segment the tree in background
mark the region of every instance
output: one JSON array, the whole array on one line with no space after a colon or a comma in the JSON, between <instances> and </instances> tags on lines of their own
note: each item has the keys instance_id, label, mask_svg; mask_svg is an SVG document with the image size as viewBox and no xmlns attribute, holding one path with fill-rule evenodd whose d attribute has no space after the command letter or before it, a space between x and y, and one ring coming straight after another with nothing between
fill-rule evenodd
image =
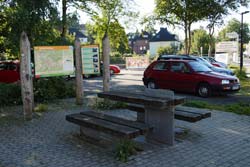
<instances>
[{"instance_id":1,"label":"tree in background","mask_svg":"<svg viewBox=\"0 0 250 167\"><path fill-rule=\"evenodd\" d=\"M19 40L21 32L24 31L26 32L29 38L32 47L35 45L47 44L54 43L54 42L60 34L55 28L59 20L58 13L55 5L48 0L41 1L19 0L12 0L10 1L4 1L5 3L1 2L2 7L1 8L1 13L4 17L3 21L5 20L5 24L1 24L1 35L0 39L4 39L3 40L4 45L1 45L1 47L4 47L5 52L9 53L9 57L15 59L13 58L18 58L19 54Z\"/></svg>"},{"instance_id":2,"label":"tree in background","mask_svg":"<svg viewBox=\"0 0 250 167\"><path fill-rule=\"evenodd\" d=\"M155 15L156 13L155 19L160 20L160 21L174 26L178 25L184 28L185 36L185 54L189 54L191 45L191 25L196 22L204 18L205 16L203 12L200 11L205 10L207 10L202 8L204 3L204 0L195 0L197 1L189 0L182 1L180 0L155 0L156 4Z\"/></svg>"},{"instance_id":3,"label":"tree in background","mask_svg":"<svg viewBox=\"0 0 250 167\"><path fill-rule=\"evenodd\" d=\"M240 6L244 6L247 7L250 1L248 0L243 0L245 1L239 0L233 0L235 1L230 0L220 1L221 0L217 0L208 2L207 6L208 4L207 10L202 11L205 12L208 14L208 15L206 20L208 21L208 25L207 26L209 33L210 40L209 43L209 48L208 55L211 56L212 52L212 46L214 43L213 35L215 26L221 26L223 23L223 18L227 15L228 15L230 11L237 11L237 10ZM212 5L212 9L211 7Z\"/></svg>"},{"instance_id":4,"label":"tree in background","mask_svg":"<svg viewBox=\"0 0 250 167\"><path fill-rule=\"evenodd\" d=\"M240 34L240 28L241 24L240 21L234 18L235 19L230 20L224 29L222 29L219 33L219 40L221 41L225 41L229 40L226 35L226 34L231 32L235 32L239 34ZM243 43L248 43L250 39L250 33L249 24L245 23L243 25Z\"/></svg>"},{"instance_id":5,"label":"tree in background","mask_svg":"<svg viewBox=\"0 0 250 167\"><path fill-rule=\"evenodd\" d=\"M109 73L109 65L110 45L110 41L115 39L116 37L119 41L125 33L122 33L125 31L121 31L122 27L120 25L120 21L130 17L135 16L135 11L134 13L131 9L132 1L129 2L125 0L102 0L104 1L99 1L91 11L91 15L92 19L94 22L96 33L96 39L103 42L100 42L103 54L102 55L104 71L103 80L103 87L104 91L108 91L109 89L110 74ZM113 38L112 37L113 34L116 34L122 32L120 35ZM116 28L120 29L121 30L116 30Z\"/></svg>"},{"instance_id":6,"label":"tree in background","mask_svg":"<svg viewBox=\"0 0 250 167\"><path fill-rule=\"evenodd\" d=\"M160 55L165 55L176 54L177 49L173 44L172 46L160 47L158 48L157 53L160 57Z\"/></svg>"},{"instance_id":7,"label":"tree in background","mask_svg":"<svg viewBox=\"0 0 250 167\"><path fill-rule=\"evenodd\" d=\"M196 29L198 30L194 30L193 33L191 52L192 54L196 54L201 55L201 46L202 48L202 52L203 54L207 54L209 49L209 43L210 39L209 34L205 31L207 30L201 29Z\"/></svg>"}]
</instances>

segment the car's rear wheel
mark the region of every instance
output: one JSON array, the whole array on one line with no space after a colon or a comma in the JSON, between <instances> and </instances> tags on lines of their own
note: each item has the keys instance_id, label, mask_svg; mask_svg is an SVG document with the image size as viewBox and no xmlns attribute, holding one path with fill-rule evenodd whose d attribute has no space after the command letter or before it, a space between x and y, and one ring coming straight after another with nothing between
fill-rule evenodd
<instances>
[{"instance_id":1,"label":"car's rear wheel","mask_svg":"<svg viewBox=\"0 0 250 167\"><path fill-rule=\"evenodd\" d=\"M157 86L154 81L151 80L151 82L150 80L147 84L147 88L153 89L157 89Z\"/></svg>"},{"instance_id":2,"label":"car's rear wheel","mask_svg":"<svg viewBox=\"0 0 250 167\"><path fill-rule=\"evenodd\" d=\"M197 92L200 97L202 97L206 98L210 96L211 94L211 89L209 84L205 83L201 83L201 85L200 83L197 89Z\"/></svg>"}]
</instances>

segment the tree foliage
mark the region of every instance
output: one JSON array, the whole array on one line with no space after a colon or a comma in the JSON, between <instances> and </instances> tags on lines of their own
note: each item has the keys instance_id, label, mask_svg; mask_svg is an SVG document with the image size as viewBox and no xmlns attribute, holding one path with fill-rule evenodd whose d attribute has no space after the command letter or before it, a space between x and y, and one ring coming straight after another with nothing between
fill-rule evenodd
<instances>
[{"instance_id":1,"label":"tree foliage","mask_svg":"<svg viewBox=\"0 0 250 167\"><path fill-rule=\"evenodd\" d=\"M209 44L210 39L209 34L205 31L207 30L201 29L196 29L198 30L194 30L193 33L192 43L191 52L192 54L196 54L200 55L201 53L201 46L202 48L202 53L204 54L208 54ZM214 49L214 46L213 47Z\"/></svg>"},{"instance_id":2,"label":"tree foliage","mask_svg":"<svg viewBox=\"0 0 250 167\"><path fill-rule=\"evenodd\" d=\"M19 0L13 0L9 1L5 1L3 5L5 6L1 8L2 12L1 13L4 17L3 21L2 19L0 20L4 22L0 27L1 39L3 39L3 43L0 43L4 53L9 53L10 57L15 58L19 57L19 40L21 32L24 31L26 32L29 38L32 47L35 45L50 44L55 42L58 38L58 32L56 29L56 25L58 25L58 13L55 5L48 0L41 1Z\"/></svg>"},{"instance_id":3,"label":"tree foliage","mask_svg":"<svg viewBox=\"0 0 250 167\"><path fill-rule=\"evenodd\" d=\"M180 0L156 0L156 8L155 12L156 14L156 18L162 22L164 22L173 25L179 25L183 27L184 28L185 36L185 50L186 54L188 54L190 50L191 42L191 25L195 22L199 21L205 17L203 12L202 11L201 7L204 2L204 0L195 0L197 1L189 0L184 0L186 1Z\"/></svg>"},{"instance_id":4,"label":"tree foliage","mask_svg":"<svg viewBox=\"0 0 250 167\"><path fill-rule=\"evenodd\" d=\"M184 28L185 36L185 50L188 54L191 46L191 28L192 24L198 21L205 19L209 20L209 24L208 27L212 38L214 25L218 23L219 24L222 20L223 16L228 14L230 10L236 10L242 5L246 7L250 0L222 0L224 1L218 0L213 1L209 0L194 0L196 1L190 0L155 0L156 4L155 19L160 21L174 26L178 25Z\"/></svg>"},{"instance_id":5,"label":"tree foliage","mask_svg":"<svg viewBox=\"0 0 250 167\"><path fill-rule=\"evenodd\" d=\"M226 35L227 33L236 32L240 37L240 29L241 25L240 21L234 18L235 19L230 20L224 29L222 29L219 33L219 40L221 41L230 40ZM250 33L249 24L245 23L243 25L243 43L248 43L250 39Z\"/></svg>"},{"instance_id":6,"label":"tree foliage","mask_svg":"<svg viewBox=\"0 0 250 167\"><path fill-rule=\"evenodd\" d=\"M160 47L158 48L157 53L160 57L160 55L165 55L176 54L177 48L175 46L171 45L172 46Z\"/></svg>"}]
</instances>

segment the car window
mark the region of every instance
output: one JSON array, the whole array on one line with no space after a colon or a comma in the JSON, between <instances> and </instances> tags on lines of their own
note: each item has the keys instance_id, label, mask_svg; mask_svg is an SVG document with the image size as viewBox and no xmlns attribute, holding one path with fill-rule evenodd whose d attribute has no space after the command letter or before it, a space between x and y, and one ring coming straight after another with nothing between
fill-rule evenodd
<instances>
[{"instance_id":1,"label":"car window","mask_svg":"<svg viewBox=\"0 0 250 167\"><path fill-rule=\"evenodd\" d=\"M8 69L11 70L15 70L16 69L16 65L14 64L9 64L9 65Z\"/></svg>"},{"instance_id":2,"label":"car window","mask_svg":"<svg viewBox=\"0 0 250 167\"><path fill-rule=\"evenodd\" d=\"M182 62L172 62L171 69L172 72L184 72L182 73L190 72L190 71L186 64Z\"/></svg>"},{"instance_id":3,"label":"car window","mask_svg":"<svg viewBox=\"0 0 250 167\"><path fill-rule=\"evenodd\" d=\"M197 72L211 72L212 70L210 68L203 64L197 61L190 61L189 64L194 71Z\"/></svg>"},{"instance_id":4,"label":"car window","mask_svg":"<svg viewBox=\"0 0 250 167\"><path fill-rule=\"evenodd\" d=\"M159 62L156 64L155 65L153 68L153 70L167 70L168 64L167 62Z\"/></svg>"},{"instance_id":5,"label":"car window","mask_svg":"<svg viewBox=\"0 0 250 167\"><path fill-rule=\"evenodd\" d=\"M7 64L3 63L1 63L0 66L0 71L5 70L7 70Z\"/></svg>"}]
</instances>

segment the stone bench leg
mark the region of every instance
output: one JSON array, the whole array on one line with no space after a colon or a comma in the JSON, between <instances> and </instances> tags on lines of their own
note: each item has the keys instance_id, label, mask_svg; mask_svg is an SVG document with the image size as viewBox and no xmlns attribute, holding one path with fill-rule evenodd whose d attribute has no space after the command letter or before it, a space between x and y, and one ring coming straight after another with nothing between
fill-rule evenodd
<instances>
[{"instance_id":1,"label":"stone bench leg","mask_svg":"<svg viewBox=\"0 0 250 167\"><path fill-rule=\"evenodd\" d=\"M168 108L160 109L156 108L151 106L145 105L145 123L146 123L153 127L153 130L147 133L146 138L146 140L150 141L154 141L154 140L159 142L171 145L174 145L175 136L174 127L174 106L169 106Z\"/></svg>"},{"instance_id":2,"label":"stone bench leg","mask_svg":"<svg viewBox=\"0 0 250 167\"><path fill-rule=\"evenodd\" d=\"M140 122L144 123L145 121L145 112L137 112L137 121Z\"/></svg>"}]
</instances>

